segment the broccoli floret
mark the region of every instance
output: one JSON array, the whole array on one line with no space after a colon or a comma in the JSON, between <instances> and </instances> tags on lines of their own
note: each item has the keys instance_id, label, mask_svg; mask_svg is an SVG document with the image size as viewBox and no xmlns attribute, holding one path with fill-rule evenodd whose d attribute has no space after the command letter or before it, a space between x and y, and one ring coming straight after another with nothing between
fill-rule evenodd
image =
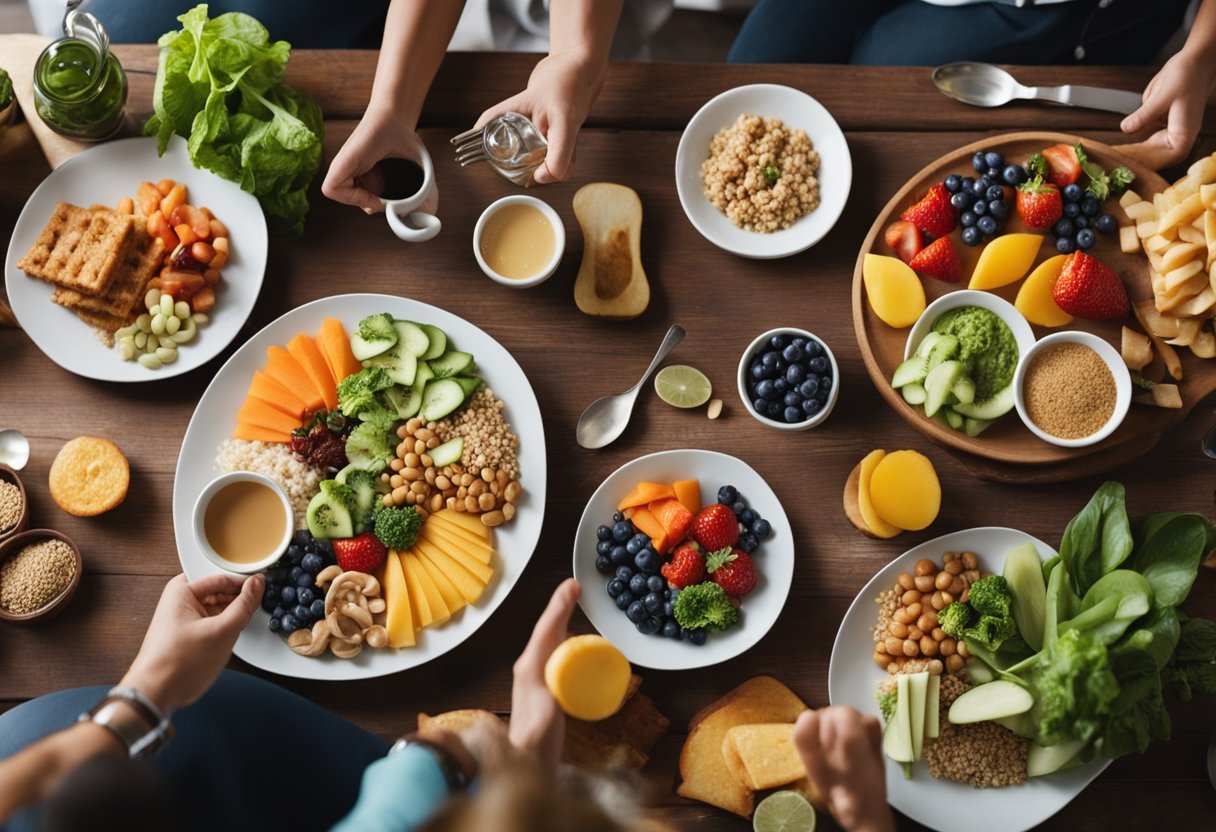
<instances>
[{"instance_id":1,"label":"broccoli floret","mask_svg":"<svg viewBox=\"0 0 1216 832\"><path fill-rule=\"evenodd\" d=\"M897 702L897 690L893 688L877 693L876 699L882 718L884 724L888 723L894 715Z\"/></svg>"},{"instance_id":2,"label":"broccoli floret","mask_svg":"<svg viewBox=\"0 0 1216 832\"><path fill-rule=\"evenodd\" d=\"M382 508L376 513L374 521L374 535L390 549L401 551L408 549L417 540L423 521L414 506L390 507Z\"/></svg>"},{"instance_id":3,"label":"broccoli floret","mask_svg":"<svg viewBox=\"0 0 1216 832\"><path fill-rule=\"evenodd\" d=\"M358 336L367 342L386 341L396 343L398 336L392 316L387 313L379 313L367 317L361 320L358 329Z\"/></svg>"},{"instance_id":4,"label":"broccoli floret","mask_svg":"<svg viewBox=\"0 0 1216 832\"><path fill-rule=\"evenodd\" d=\"M1009 618L1011 614L1012 595L1005 578L1000 575L991 575L970 585L969 594L969 603L974 610L982 616L990 616L996 618Z\"/></svg>"},{"instance_id":5,"label":"broccoli floret","mask_svg":"<svg viewBox=\"0 0 1216 832\"><path fill-rule=\"evenodd\" d=\"M674 614L677 622L683 627L690 629L704 628L715 631L724 629L734 624L739 616L737 610L723 589L717 584L709 581L686 588L680 592L674 605Z\"/></svg>"},{"instance_id":6,"label":"broccoli floret","mask_svg":"<svg viewBox=\"0 0 1216 832\"><path fill-rule=\"evenodd\" d=\"M958 602L954 602L943 609L938 615L938 624L947 635L956 639L962 638L964 633L971 625L975 618L974 612L968 604Z\"/></svg>"},{"instance_id":7,"label":"broccoli floret","mask_svg":"<svg viewBox=\"0 0 1216 832\"><path fill-rule=\"evenodd\" d=\"M345 378L337 386L339 407L344 414L351 417L361 417L365 412L375 409L383 410L383 406L377 401L376 393L392 386L394 383L383 368L368 368Z\"/></svg>"},{"instance_id":8,"label":"broccoli floret","mask_svg":"<svg viewBox=\"0 0 1216 832\"><path fill-rule=\"evenodd\" d=\"M990 650L996 651L1008 640L1016 636L1018 632L1016 623L1011 616L1000 617L988 615L982 615L974 626L968 627L964 632L964 638L977 642Z\"/></svg>"},{"instance_id":9,"label":"broccoli floret","mask_svg":"<svg viewBox=\"0 0 1216 832\"><path fill-rule=\"evenodd\" d=\"M374 474L381 473L394 456L394 449L390 445L387 437L392 425L381 421L367 421L357 426L347 438L345 449L348 460L353 464L368 470Z\"/></svg>"}]
</instances>

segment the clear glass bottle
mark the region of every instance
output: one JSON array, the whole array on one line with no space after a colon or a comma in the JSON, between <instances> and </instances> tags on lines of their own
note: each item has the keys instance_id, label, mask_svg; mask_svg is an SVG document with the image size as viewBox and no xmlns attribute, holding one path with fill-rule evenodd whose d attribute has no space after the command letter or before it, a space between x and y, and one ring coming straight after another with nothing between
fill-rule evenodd
<instances>
[{"instance_id":1,"label":"clear glass bottle","mask_svg":"<svg viewBox=\"0 0 1216 832\"><path fill-rule=\"evenodd\" d=\"M35 103L38 114L51 129L66 136L89 141L100 141L111 137L121 129L125 120L125 105L128 93L126 76L118 60L109 50L108 36L100 23L90 14L71 11L65 21L66 37L49 44L39 57L34 70Z\"/></svg>"}]
</instances>

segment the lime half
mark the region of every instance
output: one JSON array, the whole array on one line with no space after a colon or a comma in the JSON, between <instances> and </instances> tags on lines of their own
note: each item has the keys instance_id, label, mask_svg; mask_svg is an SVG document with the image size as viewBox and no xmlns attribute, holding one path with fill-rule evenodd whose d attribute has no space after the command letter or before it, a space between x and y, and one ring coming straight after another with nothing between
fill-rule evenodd
<instances>
[{"instance_id":1,"label":"lime half","mask_svg":"<svg viewBox=\"0 0 1216 832\"><path fill-rule=\"evenodd\" d=\"M700 371L688 365L670 365L663 368L655 377L654 386L659 397L668 404L680 408L689 408L701 406L710 398L712 386L708 378Z\"/></svg>"},{"instance_id":2,"label":"lime half","mask_svg":"<svg viewBox=\"0 0 1216 832\"><path fill-rule=\"evenodd\" d=\"M789 790L783 790L771 794L756 807L753 817L753 828L755 832L812 832L816 827L816 814L814 808L800 792Z\"/></svg>"}]
</instances>

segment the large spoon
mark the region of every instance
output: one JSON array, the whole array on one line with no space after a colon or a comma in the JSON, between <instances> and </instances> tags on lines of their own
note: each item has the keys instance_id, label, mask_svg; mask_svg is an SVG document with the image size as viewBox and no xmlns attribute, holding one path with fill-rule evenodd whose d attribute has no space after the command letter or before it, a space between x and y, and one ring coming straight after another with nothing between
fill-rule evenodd
<instances>
[{"instance_id":1,"label":"large spoon","mask_svg":"<svg viewBox=\"0 0 1216 832\"><path fill-rule=\"evenodd\" d=\"M15 471L20 471L28 462L30 454L30 447L28 439L19 431L15 429L0 430L0 464L4 464Z\"/></svg>"},{"instance_id":2,"label":"large spoon","mask_svg":"<svg viewBox=\"0 0 1216 832\"><path fill-rule=\"evenodd\" d=\"M932 78L938 89L946 95L964 103L984 107L997 107L1016 99L1044 100L1061 104L1128 114L1139 108L1142 102L1140 93L1128 91L1077 85L1068 85L1052 87L1028 87L1021 84L1010 74L999 67L986 63L963 61L943 65L933 69Z\"/></svg>"},{"instance_id":3,"label":"large spoon","mask_svg":"<svg viewBox=\"0 0 1216 832\"><path fill-rule=\"evenodd\" d=\"M674 324L668 331L656 353L643 375L635 385L623 393L600 398L589 405L581 415L576 428L576 440L580 446L589 449L601 448L616 440L628 425L640 389L658 365L678 344L685 336L684 328Z\"/></svg>"}]
</instances>

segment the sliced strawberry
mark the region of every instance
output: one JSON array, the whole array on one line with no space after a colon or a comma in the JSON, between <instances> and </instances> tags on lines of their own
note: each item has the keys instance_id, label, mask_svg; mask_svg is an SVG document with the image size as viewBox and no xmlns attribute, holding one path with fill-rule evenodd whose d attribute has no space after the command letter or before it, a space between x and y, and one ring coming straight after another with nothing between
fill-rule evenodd
<instances>
[{"instance_id":1,"label":"sliced strawberry","mask_svg":"<svg viewBox=\"0 0 1216 832\"><path fill-rule=\"evenodd\" d=\"M1084 252L1078 251L1070 255L1053 287L1052 297L1061 310L1076 317L1094 320L1121 319L1129 314L1130 306L1125 287L1117 274L1099 260Z\"/></svg>"},{"instance_id":2,"label":"sliced strawberry","mask_svg":"<svg viewBox=\"0 0 1216 832\"><path fill-rule=\"evenodd\" d=\"M957 210L950 204L950 195L943 184L939 183L931 188L920 201L906 209L901 215L901 219L912 223L923 232L933 237L940 237L949 234L957 227L958 219Z\"/></svg>"},{"instance_id":3,"label":"sliced strawberry","mask_svg":"<svg viewBox=\"0 0 1216 832\"><path fill-rule=\"evenodd\" d=\"M951 283L959 282L962 277L961 263L957 252L949 237L940 237L913 257L909 264L913 271Z\"/></svg>"},{"instance_id":4,"label":"sliced strawberry","mask_svg":"<svg viewBox=\"0 0 1216 832\"><path fill-rule=\"evenodd\" d=\"M884 238L886 245L896 253L901 260L908 264L925 247L920 230L911 222L901 220L893 223L885 230Z\"/></svg>"},{"instance_id":5,"label":"sliced strawberry","mask_svg":"<svg viewBox=\"0 0 1216 832\"><path fill-rule=\"evenodd\" d=\"M1073 146L1068 144L1059 144L1044 149L1042 153L1048 168L1047 179L1061 189L1077 182L1081 175L1082 169Z\"/></svg>"}]
</instances>

